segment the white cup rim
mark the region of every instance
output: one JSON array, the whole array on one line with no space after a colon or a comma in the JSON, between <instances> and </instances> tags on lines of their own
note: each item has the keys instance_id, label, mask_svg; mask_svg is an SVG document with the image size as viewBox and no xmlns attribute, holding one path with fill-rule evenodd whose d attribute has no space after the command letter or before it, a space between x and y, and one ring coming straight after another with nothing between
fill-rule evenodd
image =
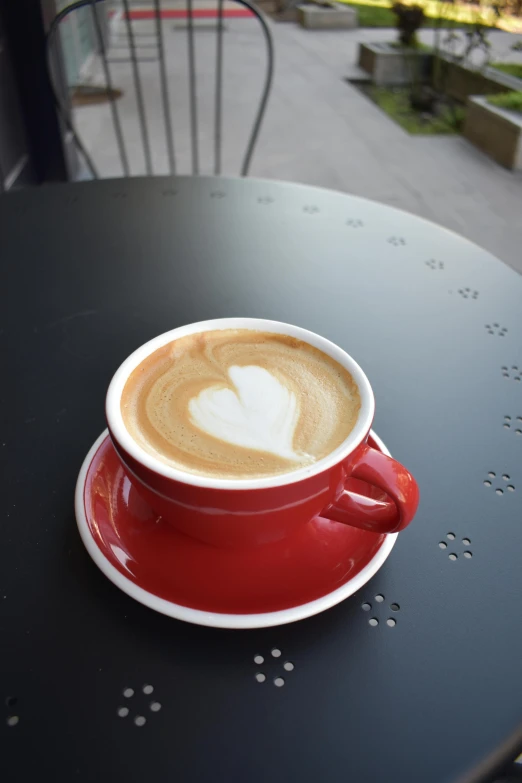
<instances>
[{"instance_id":1,"label":"white cup rim","mask_svg":"<svg viewBox=\"0 0 522 783\"><path fill-rule=\"evenodd\" d=\"M336 344L313 332L297 326L267 319L234 317L208 320L182 326L159 335L136 349L119 367L111 380L106 397L106 417L112 437L134 460L155 473L169 479L193 486L227 490L246 490L270 488L294 484L322 473L345 459L358 447L370 430L373 421L375 406L373 391L364 372L354 359ZM358 387L361 399L361 406L356 424L346 439L331 453L311 465L287 473L252 479L227 479L202 476L169 466L142 448L133 438L125 426L121 412L121 398L124 386L131 372L150 354L174 340L204 331L224 329L248 329L283 334L298 338L321 350L337 361L350 372Z\"/></svg>"}]
</instances>

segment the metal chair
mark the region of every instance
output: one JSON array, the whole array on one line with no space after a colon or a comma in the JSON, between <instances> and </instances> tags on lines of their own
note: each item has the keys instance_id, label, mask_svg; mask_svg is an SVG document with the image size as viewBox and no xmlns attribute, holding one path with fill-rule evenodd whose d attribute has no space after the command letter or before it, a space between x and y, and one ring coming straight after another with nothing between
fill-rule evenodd
<instances>
[{"instance_id":1,"label":"metal chair","mask_svg":"<svg viewBox=\"0 0 522 783\"><path fill-rule=\"evenodd\" d=\"M128 151L125 142L119 109L110 69L110 61L107 55L107 36L102 27L96 6L107 0L77 0L64 8L56 15L49 28L46 44L48 69L58 111L66 127L83 158L93 178L100 178L97 168L74 126L67 98L61 97L54 78L53 58L56 54L57 34L63 21L72 13L86 7L90 7L97 41L97 54L100 59L107 94L110 104L112 122L124 177L131 176ZM247 176L265 112L273 78L274 62L273 42L269 27L263 15L250 0L234 0L250 11L261 26L266 54L265 74L259 102L242 160L240 172L241 176ZM162 17L161 0L153 0L150 12L155 25L155 37L162 108L169 173L176 174L175 139L173 113L169 96ZM219 176L222 168L223 104L224 0L217 0L215 82L213 117L213 173ZM193 0L186 0L189 106L192 175L200 174L200 161L196 62L195 57L195 17ZM134 29L128 0L122 0L123 21L125 25L136 101L141 141L143 146L146 174L153 174L149 127L146 114L137 50L138 46Z\"/></svg>"}]
</instances>

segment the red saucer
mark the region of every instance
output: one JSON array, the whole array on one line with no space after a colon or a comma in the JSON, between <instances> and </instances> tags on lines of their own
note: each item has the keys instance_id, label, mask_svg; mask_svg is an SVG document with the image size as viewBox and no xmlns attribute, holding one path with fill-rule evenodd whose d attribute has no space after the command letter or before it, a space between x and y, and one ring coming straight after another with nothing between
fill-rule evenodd
<instances>
[{"instance_id":1,"label":"red saucer","mask_svg":"<svg viewBox=\"0 0 522 783\"><path fill-rule=\"evenodd\" d=\"M103 433L86 458L78 480L76 499L76 513L79 529L87 549L101 570L122 589L133 597L157 610L178 618L204 624L225 627L256 627L284 623L314 614L337 603L360 588L380 567L390 552L397 535L378 535L318 517L281 542L245 550L218 549L181 534L157 517L140 498L126 476L107 433ZM372 445L388 453L384 445L373 435Z\"/></svg>"}]
</instances>

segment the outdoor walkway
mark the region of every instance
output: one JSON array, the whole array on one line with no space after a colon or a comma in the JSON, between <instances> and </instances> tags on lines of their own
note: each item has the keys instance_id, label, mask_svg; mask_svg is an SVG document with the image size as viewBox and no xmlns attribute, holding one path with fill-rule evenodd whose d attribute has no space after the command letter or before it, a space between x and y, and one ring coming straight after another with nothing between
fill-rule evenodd
<instances>
[{"instance_id":1,"label":"outdoor walkway","mask_svg":"<svg viewBox=\"0 0 522 783\"><path fill-rule=\"evenodd\" d=\"M291 23L272 24L276 49L276 72L274 88L250 175L314 184L360 195L399 207L427 218L467 236L522 273L522 174L512 174L491 161L460 137L410 137L345 79L356 75L357 43L362 40L394 40L394 30L306 31ZM252 19L231 19L226 21L225 100L225 145L222 170L229 174L238 174L240 156L259 90L264 57L259 30ZM190 150L186 65L186 35L180 22L164 21L168 65L175 105L175 141L180 173L189 172ZM205 171L211 171L215 37L211 20L198 27L196 41L199 72L200 137ZM105 177L120 175L107 105L78 109L77 123ZM157 61L141 63L147 106L154 117L151 127L156 171L167 173ZM113 64L114 84L125 92L120 102L130 143L134 173L143 173L130 63ZM505 56L516 37L503 32L491 34L497 60ZM138 22L135 29L151 30L151 22ZM430 43L432 31L425 31L421 39ZM141 54L150 58L151 50L144 49Z\"/></svg>"}]
</instances>

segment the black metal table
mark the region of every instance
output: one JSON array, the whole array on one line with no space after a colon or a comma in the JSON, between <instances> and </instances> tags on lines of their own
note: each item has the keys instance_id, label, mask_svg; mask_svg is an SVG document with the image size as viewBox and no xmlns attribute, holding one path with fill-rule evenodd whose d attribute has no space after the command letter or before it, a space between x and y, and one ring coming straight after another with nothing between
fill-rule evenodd
<instances>
[{"instance_id":1,"label":"black metal table","mask_svg":"<svg viewBox=\"0 0 522 783\"><path fill-rule=\"evenodd\" d=\"M3 780L112 781L368 782L445 783L469 774L478 781L522 747L522 278L481 249L447 231L409 215L357 198L308 187L250 180L154 178L79 184L12 193L0 199L2 397L0 570L1 644L1 776ZM376 431L420 481L421 508L377 576L356 595L326 613L294 625L258 631L224 631L190 626L150 611L117 590L92 564L78 537L73 511L74 484L82 459L104 426L104 393L115 367L140 343L181 323L232 315L268 317L305 326L337 342L363 365L376 392ZM273 687L285 659L295 664L280 687ZM265 657L266 682L256 682L256 655ZM136 714L147 716L145 726L134 724ZM386 624L394 603L396 626ZM150 712L151 693L162 709Z\"/></svg>"}]
</instances>

